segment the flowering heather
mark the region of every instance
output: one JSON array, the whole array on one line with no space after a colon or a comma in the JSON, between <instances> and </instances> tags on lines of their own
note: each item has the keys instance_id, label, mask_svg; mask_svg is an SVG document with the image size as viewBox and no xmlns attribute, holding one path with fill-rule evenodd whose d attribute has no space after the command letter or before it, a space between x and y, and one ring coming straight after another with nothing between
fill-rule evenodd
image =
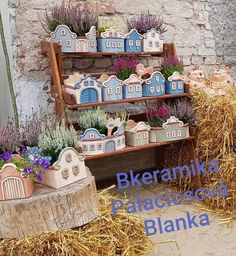
<instances>
[{"instance_id":1,"label":"flowering heather","mask_svg":"<svg viewBox=\"0 0 236 256\"><path fill-rule=\"evenodd\" d=\"M166 121L170 116L170 110L168 105L164 104L157 108L158 109L148 108L148 109L146 113L147 120L151 127L161 127Z\"/></svg>"},{"instance_id":2,"label":"flowering heather","mask_svg":"<svg viewBox=\"0 0 236 256\"><path fill-rule=\"evenodd\" d=\"M124 80L128 79L130 75L136 73L136 66L138 65L138 61L133 57L123 58L118 57L114 62L114 71L116 72L116 76L120 79L124 81Z\"/></svg>"},{"instance_id":3,"label":"flowering heather","mask_svg":"<svg viewBox=\"0 0 236 256\"><path fill-rule=\"evenodd\" d=\"M181 75L183 72L183 64L182 60L180 60L176 57L174 56L170 56L172 57L165 57L162 62L161 65L163 75L167 78L172 75L175 71L179 72Z\"/></svg>"},{"instance_id":4,"label":"flowering heather","mask_svg":"<svg viewBox=\"0 0 236 256\"><path fill-rule=\"evenodd\" d=\"M166 32L167 30L163 23L163 19L162 18L155 15L151 15L149 11L145 12L141 12L141 14L128 20L127 21L128 30L135 29L141 34L144 34L149 30L153 28L154 28L162 34Z\"/></svg>"},{"instance_id":5,"label":"flowering heather","mask_svg":"<svg viewBox=\"0 0 236 256\"><path fill-rule=\"evenodd\" d=\"M45 31L48 33L55 31L56 27L59 25L67 25L70 29L70 30L78 35L84 35L89 31L92 26L98 26L98 16L93 12L89 9L87 4L71 3L70 0L67 4L64 0L61 4L62 5L56 6L56 5L51 8L50 12L46 11L44 16L41 20L41 23Z\"/></svg>"}]
</instances>

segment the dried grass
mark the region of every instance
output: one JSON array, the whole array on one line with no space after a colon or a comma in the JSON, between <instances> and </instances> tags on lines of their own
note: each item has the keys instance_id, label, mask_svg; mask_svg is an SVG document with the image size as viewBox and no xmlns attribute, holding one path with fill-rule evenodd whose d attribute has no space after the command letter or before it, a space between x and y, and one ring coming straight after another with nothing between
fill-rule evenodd
<instances>
[{"instance_id":1,"label":"dried grass","mask_svg":"<svg viewBox=\"0 0 236 256\"><path fill-rule=\"evenodd\" d=\"M119 215L115 219L111 210L111 203L116 197L109 194L107 190L103 191L99 192L100 210L100 214L98 218L85 226L74 230L68 230L53 232L47 232L27 237L23 239L8 239L0 241L0 255L3 256L53 256L115 256L115 255L130 256L143 255L152 249L152 242L146 237L142 221L138 216L129 214L124 211L120 211Z\"/></svg>"}]
</instances>

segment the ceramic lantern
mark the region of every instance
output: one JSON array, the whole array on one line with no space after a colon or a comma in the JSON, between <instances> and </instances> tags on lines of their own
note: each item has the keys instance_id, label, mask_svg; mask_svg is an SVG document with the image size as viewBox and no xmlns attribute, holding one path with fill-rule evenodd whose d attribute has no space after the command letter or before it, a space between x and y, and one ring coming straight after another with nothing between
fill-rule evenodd
<instances>
[{"instance_id":1,"label":"ceramic lantern","mask_svg":"<svg viewBox=\"0 0 236 256\"><path fill-rule=\"evenodd\" d=\"M149 133L150 138L150 142L157 142L174 141L184 139L189 137L189 124L185 124L177 118L173 116L172 116L167 120L168 121L161 126L163 127L151 127L151 129Z\"/></svg>"},{"instance_id":2,"label":"ceramic lantern","mask_svg":"<svg viewBox=\"0 0 236 256\"><path fill-rule=\"evenodd\" d=\"M52 187L57 189L83 179L87 177L83 154L79 153L73 148L67 147L69 148L66 148L61 151L57 161L52 165L52 167L42 174L42 184Z\"/></svg>"}]
</instances>

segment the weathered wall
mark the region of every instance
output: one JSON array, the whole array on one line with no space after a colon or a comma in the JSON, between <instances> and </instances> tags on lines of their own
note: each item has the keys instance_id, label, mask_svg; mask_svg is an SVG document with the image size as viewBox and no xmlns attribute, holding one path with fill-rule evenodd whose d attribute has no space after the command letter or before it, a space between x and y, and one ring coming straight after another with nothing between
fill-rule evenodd
<instances>
[{"instance_id":1,"label":"weathered wall","mask_svg":"<svg viewBox=\"0 0 236 256\"><path fill-rule=\"evenodd\" d=\"M182 57L187 68L193 65L213 65L217 63L222 64L224 63L229 64L235 71L235 24L235 14L236 9L234 1L228 0L163 0L99 0L97 5L99 9L101 20L113 21L120 24L125 24L126 18L141 11L150 9L151 13L163 15L168 31L165 35L166 42L175 42L177 49L178 55ZM46 35L39 21L39 16L43 15L45 9L61 1L55 0L9 0L11 20L10 24L12 35L13 63L15 70L14 75L16 87L18 108L22 118L32 112L32 108L36 111L40 106L44 109L51 111L53 106L48 92L49 86L49 68L47 59L40 55L40 41L44 39ZM103 70L107 70L111 65L111 59L107 58L99 58L94 61L89 59L81 61L66 61L65 65L68 70L74 70L83 69L87 72L92 69L100 67ZM158 66L158 59L149 59L143 61L147 64ZM96 1L90 1L96 7Z\"/></svg>"}]
</instances>

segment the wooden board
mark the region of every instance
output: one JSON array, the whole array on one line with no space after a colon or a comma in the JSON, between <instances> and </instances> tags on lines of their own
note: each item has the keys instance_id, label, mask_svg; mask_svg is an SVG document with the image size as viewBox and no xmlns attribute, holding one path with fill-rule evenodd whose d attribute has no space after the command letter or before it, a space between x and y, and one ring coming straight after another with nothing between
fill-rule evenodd
<instances>
[{"instance_id":1,"label":"wooden board","mask_svg":"<svg viewBox=\"0 0 236 256\"><path fill-rule=\"evenodd\" d=\"M6 201L0 203L0 238L18 238L45 231L54 231L58 230L78 227L88 223L98 216L98 199L95 181L95 179L91 174L88 168L87 169L88 177L83 180L74 183L58 190L40 184L36 184L35 190L32 197L25 199Z\"/></svg>"}]
</instances>

